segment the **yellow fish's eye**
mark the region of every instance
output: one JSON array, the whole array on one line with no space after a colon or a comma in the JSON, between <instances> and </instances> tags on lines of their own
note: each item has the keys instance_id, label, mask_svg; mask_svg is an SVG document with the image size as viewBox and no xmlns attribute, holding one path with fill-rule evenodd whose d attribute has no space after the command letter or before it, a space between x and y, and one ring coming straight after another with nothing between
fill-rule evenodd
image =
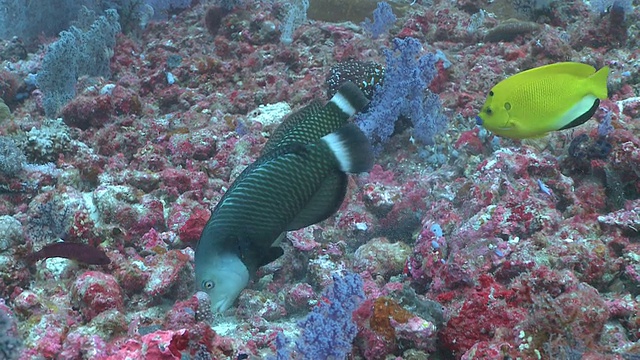
<instances>
[{"instance_id":1,"label":"yellow fish's eye","mask_svg":"<svg viewBox=\"0 0 640 360\"><path fill-rule=\"evenodd\" d=\"M492 113L492 112L491 108L486 108L486 109L485 111L487 115L491 115Z\"/></svg>"},{"instance_id":2,"label":"yellow fish's eye","mask_svg":"<svg viewBox=\"0 0 640 360\"><path fill-rule=\"evenodd\" d=\"M489 96L494 96L494 92L492 91L490 91L489 94Z\"/></svg>"},{"instance_id":3,"label":"yellow fish's eye","mask_svg":"<svg viewBox=\"0 0 640 360\"><path fill-rule=\"evenodd\" d=\"M511 110L511 104L508 102L507 101L504 105L504 107L507 111Z\"/></svg>"},{"instance_id":4,"label":"yellow fish's eye","mask_svg":"<svg viewBox=\"0 0 640 360\"><path fill-rule=\"evenodd\" d=\"M202 286L203 289L209 290L215 287L215 283L209 280L207 281L203 281Z\"/></svg>"}]
</instances>

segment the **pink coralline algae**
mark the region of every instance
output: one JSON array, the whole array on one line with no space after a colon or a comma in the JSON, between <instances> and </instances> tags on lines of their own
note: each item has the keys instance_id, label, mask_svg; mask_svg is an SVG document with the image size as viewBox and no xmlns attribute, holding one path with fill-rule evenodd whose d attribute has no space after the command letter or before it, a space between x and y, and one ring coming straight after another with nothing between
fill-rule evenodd
<instances>
[{"instance_id":1,"label":"pink coralline algae","mask_svg":"<svg viewBox=\"0 0 640 360\"><path fill-rule=\"evenodd\" d=\"M290 288L285 299L285 305L288 312L293 313L303 311L307 311L310 307L311 304L314 299L315 294L312 287L309 284L303 283L301 284L297 284Z\"/></svg>"},{"instance_id":2,"label":"pink coralline algae","mask_svg":"<svg viewBox=\"0 0 640 360\"><path fill-rule=\"evenodd\" d=\"M291 232L289 238L293 246L297 249L301 251L309 251L321 245L315 241L314 231L319 230L317 225L314 225L297 231Z\"/></svg>"},{"instance_id":3,"label":"pink coralline algae","mask_svg":"<svg viewBox=\"0 0 640 360\"><path fill-rule=\"evenodd\" d=\"M245 319L263 319L269 321L273 321L282 318L287 314L286 307L282 303L272 296L262 294L256 291L248 291L241 294L240 305L236 311L236 316Z\"/></svg>"},{"instance_id":4,"label":"pink coralline algae","mask_svg":"<svg viewBox=\"0 0 640 360\"><path fill-rule=\"evenodd\" d=\"M519 295L516 291L504 288L493 281L494 280L487 276L480 279L481 283L470 299L464 302L458 314L450 319L445 328L440 334L440 339L445 347L462 354L470 350L476 343L486 341L512 341L516 339L523 322L526 318L526 311L518 306Z\"/></svg>"},{"instance_id":5,"label":"pink coralline algae","mask_svg":"<svg viewBox=\"0 0 640 360\"><path fill-rule=\"evenodd\" d=\"M598 221L603 224L611 226L615 226L623 230L635 231L636 233L640 227L640 200L635 200L627 204L625 208L606 215L598 216Z\"/></svg>"},{"instance_id":6,"label":"pink coralline algae","mask_svg":"<svg viewBox=\"0 0 640 360\"><path fill-rule=\"evenodd\" d=\"M183 301L178 301L166 314L163 325L164 330L158 330L150 332L144 331L136 319L129 327L130 338L109 351L110 355L104 357L108 359L180 359L184 356L204 356L211 353L214 357L223 358L229 353L229 339L217 335L210 327L208 323L213 318L209 306L209 299L205 293L199 293ZM157 328L151 325L152 329Z\"/></svg>"},{"instance_id":7,"label":"pink coralline algae","mask_svg":"<svg viewBox=\"0 0 640 360\"><path fill-rule=\"evenodd\" d=\"M186 329L176 331L158 331L142 336L140 340L128 340L116 354L106 358L110 360L139 359L147 359L176 360L181 359L181 351L187 348L188 338Z\"/></svg>"},{"instance_id":8,"label":"pink coralline algae","mask_svg":"<svg viewBox=\"0 0 640 360\"><path fill-rule=\"evenodd\" d=\"M104 358L107 352L107 345L101 337L97 335L86 335L78 333L71 333L68 334L62 347L61 356L65 358Z\"/></svg>"},{"instance_id":9,"label":"pink coralline algae","mask_svg":"<svg viewBox=\"0 0 640 360\"><path fill-rule=\"evenodd\" d=\"M152 299L159 299L163 296L181 297L190 292L193 285L193 271L190 262L193 257L177 250L171 250L163 254L153 257L145 266L150 270L148 278L143 289L144 293Z\"/></svg>"},{"instance_id":10,"label":"pink coralline algae","mask_svg":"<svg viewBox=\"0 0 640 360\"><path fill-rule=\"evenodd\" d=\"M49 359L55 358L62 352L62 344L65 337L65 334L68 329L68 324L63 324L59 316L47 315L42 317L38 325L33 331L28 338L25 339L26 350L22 356L28 358L32 358L40 356Z\"/></svg>"},{"instance_id":11,"label":"pink coralline algae","mask_svg":"<svg viewBox=\"0 0 640 360\"><path fill-rule=\"evenodd\" d=\"M434 339L437 329L434 324L419 317L415 316L410 318L404 323L400 323L391 317L390 323L394 330L397 338L401 341L406 341L410 347L420 350L432 351L434 346Z\"/></svg>"},{"instance_id":12,"label":"pink coralline algae","mask_svg":"<svg viewBox=\"0 0 640 360\"><path fill-rule=\"evenodd\" d=\"M38 295L31 291L27 290L23 290L13 298L13 307L16 312L21 315L28 318L33 315L40 314L44 311L44 306L42 300Z\"/></svg>"},{"instance_id":13,"label":"pink coralline algae","mask_svg":"<svg viewBox=\"0 0 640 360\"><path fill-rule=\"evenodd\" d=\"M76 279L71 289L71 301L79 310L86 320L90 321L99 314L107 310L114 309L119 310L123 310L123 296L122 291L115 278L111 275L95 271L87 271Z\"/></svg>"},{"instance_id":14,"label":"pink coralline algae","mask_svg":"<svg viewBox=\"0 0 640 360\"><path fill-rule=\"evenodd\" d=\"M405 263L410 254L410 247L401 242L391 243L385 238L378 238L371 240L357 249L354 254L354 267L361 271L366 271L372 274L383 276L385 278L398 275L403 272Z\"/></svg>"}]
</instances>

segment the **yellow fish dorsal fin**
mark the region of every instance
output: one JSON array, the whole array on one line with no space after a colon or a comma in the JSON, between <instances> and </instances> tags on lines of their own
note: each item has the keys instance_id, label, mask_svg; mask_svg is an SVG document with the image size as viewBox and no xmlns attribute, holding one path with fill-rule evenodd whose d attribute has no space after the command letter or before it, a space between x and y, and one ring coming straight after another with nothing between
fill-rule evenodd
<instances>
[{"instance_id":1,"label":"yellow fish dorsal fin","mask_svg":"<svg viewBox=\"0 0 640 360\"><path fill-rule=\"evenodd\" d=\"M594 74L597 70L592 66L587 64L574 62L561 62L542 66L524 71L514 75L511 77L522 77L522 79L529 78L529 77L534 78L539 77L541 74L550 75L566 74L575 76L581 78L587 78Z\"/></svg>"},{"instance_id":2,"label":"yellow fish dorsal fin","mask_svg":"<svg viewBox=\"0 0 640 360\"><path fill-rule=\"evenodd\" d=\"M610 67L606 66L597 71L593 66L587 64L574 62L562 62L547 65L527 70L509 77L516 78L518 82L535 81L544 76L569 75L586 81L588 85L588 91L598 98L605 99L608 97L607 82Z\"/></svg>"},{"instance_id":3,"label":"yellow fish dorsal fin","mask_svg":"<svg viewBox=\"0 0 640 360\"><path fill-rule=\"evenodd\" d=\"M523 86L531 86L531 84L539 84L550 79L565 78L574 78L581 82L586 81L596 73L596 69L590 65L574 62L564 62L560 63L555 63L527 70L513 75L495 85L493 89L495 93L503 96L514 91L518 91L517 88ZM557 83L553 79L553 83ZM589 91L590 89L584 89Z\"/></svg>"}]
</instances>

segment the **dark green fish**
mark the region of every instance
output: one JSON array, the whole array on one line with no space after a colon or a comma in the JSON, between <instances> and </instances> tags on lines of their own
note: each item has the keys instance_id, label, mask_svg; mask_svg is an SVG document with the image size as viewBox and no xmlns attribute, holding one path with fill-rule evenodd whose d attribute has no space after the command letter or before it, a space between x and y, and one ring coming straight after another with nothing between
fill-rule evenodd
<instances>
[{"instance_id":1,"label":"dark green fish","mask_svg":"<svg viewBox=\"0 0 640 360\"><path fill-rule=\"evenodd\" d=\"M282 255L282 250L278 245L281 235L287 231L296 230L323 221L338 210L345 196L348 180L346 173L358 173L370 170L373 163L372 150L369 141L356 125L347 122L350 117L367 105L367 100L357 86L347 82L325 106L313 104L287 117L266 144L260 157L243 171L215 207L198 243L195 254L196 284L199 289L209 294L214 311L221 312L229 308L257 269Z\"/></svg>"}]
</instances>

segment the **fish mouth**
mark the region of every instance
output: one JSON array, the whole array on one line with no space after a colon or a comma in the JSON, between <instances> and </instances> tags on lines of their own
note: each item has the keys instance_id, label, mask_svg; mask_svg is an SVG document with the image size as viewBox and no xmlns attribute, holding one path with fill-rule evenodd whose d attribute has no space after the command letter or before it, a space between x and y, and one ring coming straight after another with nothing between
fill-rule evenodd
<instances>
[{"instance_id":1,"label":"fish mouth","mask_svg":"<svg viewBox=\"0 0 640 360\"><path fill-rule=\"evenodd\" d=\"M476 116L475 119L476 121L476 125L480 125L479 126L483 125L483 121L481 117L480 116Z\"/></svg>"},{"instance_id":2,"label":"fish mouth","mask_svg":"<svg viewBox=\"0 0 640 360\"><path fill-rule=\"evenodd\" d=\"M214 308L215 312L221 313L228 309L228 297L224 297L215 302Z\"/></svg>"}]
</instances>

